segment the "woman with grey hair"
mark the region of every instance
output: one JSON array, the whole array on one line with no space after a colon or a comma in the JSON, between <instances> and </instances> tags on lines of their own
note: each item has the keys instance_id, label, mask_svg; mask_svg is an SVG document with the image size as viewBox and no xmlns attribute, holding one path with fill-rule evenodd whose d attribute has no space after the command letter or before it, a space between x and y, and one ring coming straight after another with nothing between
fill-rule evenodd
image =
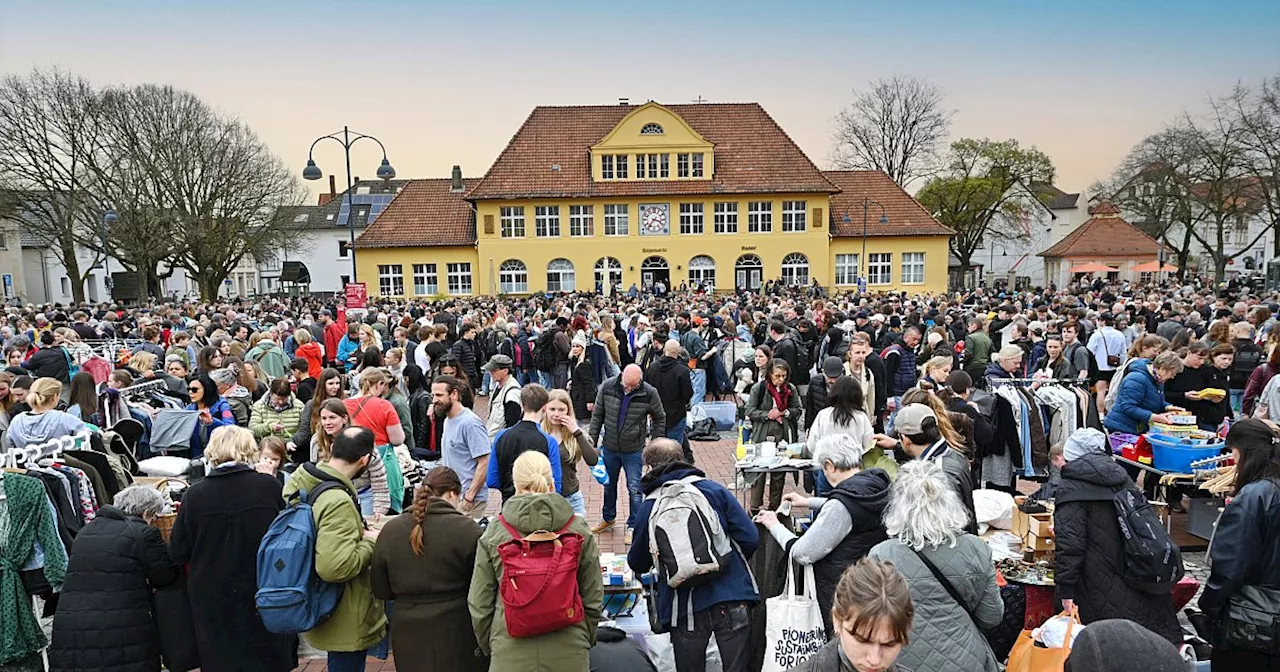
<instances>
[{"instance_id":1,"label":"woman with grey hair","mask_svg":"<svg viewBox=\"0 0 1280 672\"><path fill-rule=\"evenodd\" d=\"M982 632L1000 624L1004 609L997 584L990 549L983 540L964 531L970 516L942 468L930 460L913 460L899 470L884 518L889 538L872 549L868 556L890 562L907 578L915 611L910 640L897 663L916 672L939 672L958 669L987 672L996 672L1001 668Z\"/></svg>"},{"instance_id":2,"label":"woman with grey hair","mask_svg":"<svg viewBox=\"0 0 1280 672\"><path fill-rule=\"evenodd\" d=\"M887 538L882 514L888 502L891 483L889 474L881 468L861 470L862 446L857 438L848 434L834 434L817 440L813 458L832 487L827 497L807 497L794 493L784 494L782 502L816 511L813 523L805 534L799 538L770 511L761 511L754 520L766 527L781 546L790 553L791 559L803 565L813 565L819 602L828 638L834 637L831 610L835 590L843 570L868 554L869 550Z\"/></svg>"},{"instance_id":3,"label":"woman with grey hair","mask_svg":"<svg viewBox=\"0 0 1280 672\"><path fill-rule=\"evenodd\" d=\"M151 590L175 583L181 575L180 567L172 560L159 530L149 525L163 510L165 502L156 490L143 486L130 486L116 494L113 505L101 507L96 518L80 531L70 554L65 583L54 620L52 641L48 654L50 670L110 670L157 672L161 669L160 637L152 611Z\"/></svg>"}]
</instances>

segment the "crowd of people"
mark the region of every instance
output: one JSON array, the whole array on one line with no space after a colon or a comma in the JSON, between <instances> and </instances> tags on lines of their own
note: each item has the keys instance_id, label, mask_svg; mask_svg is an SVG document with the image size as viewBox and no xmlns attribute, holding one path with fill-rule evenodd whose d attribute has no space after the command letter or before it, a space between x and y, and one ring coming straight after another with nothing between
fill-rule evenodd
<instances>
[{"instance_id":1,"label":"crowd of people","mask_svg":"<svg viewBox=\"0 0 1280 672\"><path fill-rule=\"evenodd\" d=\"M135 419L149 431L134 450L143 461L173 428L144 403L123 403L128 388L151 381L191 419L164 452L204 461L208 473L185 490L167 543L153 525L166 503L154 488L136 485L87 500L70 541L39 537L35 544L50 583L61 583L46 660L54 670L159 670L163 646L150 601L169 586L184 584L202 670L291 670L298 663L298 638L268 631L255 604L258 549L277 515L331 481L313 502L315 575L344 589L331 615L301 636L338 672L365 669L366 656L390 651L405 670L653 670L631 640L604 626L599 540L619 533L636 575L654 573L653 630L668 632L676 671L703 672L713 636L725 672L759 670L761 604L772 593L756 565L767 546L814 572L827 644L798 670L1001 670L1008 652L993 649L988 634L1005 616L991 550L978 534L975 489L1010 491L1035 480L1055 499L1057 597L1086 625L1066 669L1176 670L1184 637L1168 592L1141 590L1125 582L1122 531L1110 502L1117 491L1152 492L1153 482L1113 461L1105 432L1139 434L1174 411L1190 410L1204 429L1224 431L1238 474L1210 553L1212 573L1201 599L1216 670L1280 669L1280 432L1270 416L1280 410L1280 305L1246 293L1173 285L1137 289L1096 283L1066 290L830 296L813 288L775 287L765 294L689 292L555 295L380 304L358 315L317 297L146 306L12 306L0 318L6 368L0 372L0 444L7 452ZM732 491L700 469L689 439L689 410L712 399L733 403L747 443L778 442L816 466L797 488L777 473L750 482L744 508ZM550 538L572 563L559 569L571 618L551 630L529 635L531 606L510 597L508 544L536 545ZM1067 430L1031 433L1032 418L1004 419L990 391L1012 381L1032 388L1062 384L1086 400ZM7 610L30 603L17 572L32 562L33 528L19 525L20 469L0 481L0 563ZM668 554L669 500L695 501L717 550L713 571L686 582L684 558ZM44 670L27 615L4 618L0 666ZM603 488L602 510L587 510L585 492ZM1244 623L1240 603L1273 620ZM807 510L813 520L801 534L793 520ZM35 512L56 526L66 515ZM626 512L616 500L625 480Z\"/></svg>"}]
</instances>

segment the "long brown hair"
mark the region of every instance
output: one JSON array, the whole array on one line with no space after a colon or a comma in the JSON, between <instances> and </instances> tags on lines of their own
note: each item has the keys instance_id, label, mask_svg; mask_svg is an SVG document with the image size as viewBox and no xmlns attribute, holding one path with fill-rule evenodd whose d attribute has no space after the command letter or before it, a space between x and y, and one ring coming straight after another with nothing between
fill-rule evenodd
<instances>
[{"instance_id":1,"label":"long brown hair","mask_svg":"<svg viewBox=\"0 0 1280 672\"><path fill-rule=\"evenodd\" d=\"M918 388L912 388L903 394L901 398L901 405L905 406L914 403L918 403L926 405L934 411L940 433L950 446L968 458L972 458L972 453L968 449L968 443L962 434L956 430L950 419L947 409L940 398L932 392Z\"/></svg>"},{"instance_id":2,"label":"long brown hair","mask_svg":"<svg viewBox=\"0 0 1280 672\"><path fill-rule=\"evenodd\" d=\"M442 499L444 495L448 493L461 494L461 483L455 471L448 467L438 466L429 471L424 478L423 483L415 490L411 510L415 524L410 534L410 545L415 555L420 556L424 555L424 522L427 510L432 499Z\"/></svg>"},{"instance_id":3,"label":"long brown hair","mask_svg":"<svg viewBox=\"0 0 1280 672\"><path fill-rule=\"evenodd\" d=\"M312 399L310 400L311 408L310 426L313 433L318 431L320 410L325 401L332 398L344 399L346 391L346 386L341 379L343 374L333 368L325 368L319 377ZM338 394L334 397L327 396L327 381L336 377L340 381Z\"/></svg>"},{"instance_id":4,"label":"long brown hair","mask_svg":"<svg viewBox=\"0 0 1280 672\"><path fill-rule=\"evenodd\" d=\"M558 441L560 453L570 456L570 463L576 463L579 452L576 438L565 429L562 425L552 422L548 415L544 415L542 426L543 431ZM549 390L549 395L547 403L556 402L563 403L571 415L573 412L573 404L568 392L562 389Z\"/></svg>"},{"instance_id":5,"label":"long brown hair","mask_svg":"<svg viewBox=\"0 0 1280 672\"><path fill-rule=\"evenodd\" d=\"M6 371L0 371L0 382L4 383L8 389L5 395L0 398L0 413L8 414L15 403L12 394L12 388L15 378L12 374Z\"/></svg>"},{"instance_id":6,"label":"long brown hair","mask_svg":"<svg viewBox=\"0 0 1280 672\"><path fill-rule=\"evenodd\" d=\"M316 415L317 421L313 428L313 434L316 438L318 459L329 459L333 438L328 435L318 421L320 411L326 410L345 419L349 424L350 420L349 410L341 399L331 398L326 400L316 408Z\"/></svg>"}]
</instances>

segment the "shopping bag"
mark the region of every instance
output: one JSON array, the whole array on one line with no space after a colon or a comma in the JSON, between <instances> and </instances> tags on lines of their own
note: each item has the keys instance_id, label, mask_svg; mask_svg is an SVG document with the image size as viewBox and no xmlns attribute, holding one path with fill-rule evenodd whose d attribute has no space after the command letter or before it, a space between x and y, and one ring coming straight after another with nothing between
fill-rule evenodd
<instances>
[{"instance_id":1,"label":"shopping bag","mask_svg":"<svg viewBox=\"0 0 1280 672\"><path fill-rule=\"evenodd\" d=\"M1075 611L1059 614L1069 619L1062 647L1054 648L1037 647L1035 630L1023 630L1010 653L1007 672L1061 672L1071 651L1072 631L1078 627L1082 627Z\"/></svg>"},{"instance_id":2,"label":"shopping bag","mask_svg":"<svg viewBox=\"0 0 1280 672\"><path fill-rule=\"evenodd\" d=\"M591 467L591 472L596 481L606 487L609 483L608 473L603 459L600 459L597 463Z\"/></svg>"},{"instance_id":3,"label":"shopping bag","mask_svg":"<svg viewBox=\"0 0 1280 672\"><path fill-rule=\"evenodd\" d=\"M783 672L799 666L826 644L825 628L816 594L814 574L811 566L804 566L804 595L795 595L794 563L788 558L787 567L788 571L786 584L782 594L766 600L766 647L762 672Z\"/></svg>"}]
</instances>

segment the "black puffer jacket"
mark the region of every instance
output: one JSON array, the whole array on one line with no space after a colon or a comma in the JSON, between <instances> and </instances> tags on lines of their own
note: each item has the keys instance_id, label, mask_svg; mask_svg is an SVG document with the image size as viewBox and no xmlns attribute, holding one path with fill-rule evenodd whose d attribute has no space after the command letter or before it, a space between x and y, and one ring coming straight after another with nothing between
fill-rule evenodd
<instances>
[{"instance_id":1,"label":"black puffer jacket","mask_svg":"<svg viewBox=\"0 0 1280 672\"><path fill-rule=\"evenodd\" d=\"M592 412L589 433L592 442L611 452L624 453L640 452L649 439L662 437L665 433L666 417L659 395L654 387L642 381L637 389L633 390L624 416L619 423L624 393L621 374L605 381L599 387Z\"/></svg>"},{"instance_id":2,"label":"black puffer jacket","mask_svg":"<svg viewBox=\"0 0 1280 672\"><path fill-rule=\"evenodd\" d=\"M66 351L61 347L54 347L50 346L39 350L31 356L29 360L23 365L33 378L47 377L53 378L66 385L70 383L69 366L69 358Z\"/></svg>"},{"instance_id":3,"label":"black puffer jacket","mask_svg":"<svg viewBox=\"0 0 1280 672\"><path fill-rule=\"evenodd\" d=\"M649 367L645 374L645 381L657 390L665 412L668 428L684 419L693 395L690 371L686 362L664 355Z\"/></svg>"},{"instance_id":4,"label":"black puffer jacket","mask_svg":"<svg viewBox=\"0 0 1280 672\"><path fill-rule=\"evenodd\" d=\"M1082 620L1086 625L1098 620L1118 618L1132 620L1180 646L1182 638L1171 597L1168 593L1158 595L1142 592L1130 586L1122 577L1123 559L1123 544L1113 500L1114 494L1119 489L1135 489L1133 482L1109 454L1093 453L1068 462L1061 470L1062 482L1056 493L1054 519L1056 542L1055 577L1060 599L1075 599Z\"/></svg>"},{"instance_id":5,"label":"black puffer jacket","mask_svg":"<svg viewBox=\"0 0 1280 672\"><path fill-rule=\"evenodd\" d=\"M836 485L828 494L828 502L822 506L844 506L851 519L852 529L833 550L813 565L819 604L828 636L834 633L831 617L835 589L844 570L868 554L872 547L888 539L882 518L889 499L891 481L887 472L882 469L871 469L855 474Z\"/></svg>"},{"instance_id":6,"label":"black puffer jacket","mask_svg":"<svg viewBox=\"0 0 1280 672\"><path fill-rule=\"evenodd\" d=\"M157 672L161 669L160 638L152 613L151 586L160 587L174 583L180 577L180 569L171 559L160 531L110 505L98 510L96 519L81 530L70 555L65 584L55 618L49 660L51 669L63 672Z\"/></svg>"}]
</instances>

